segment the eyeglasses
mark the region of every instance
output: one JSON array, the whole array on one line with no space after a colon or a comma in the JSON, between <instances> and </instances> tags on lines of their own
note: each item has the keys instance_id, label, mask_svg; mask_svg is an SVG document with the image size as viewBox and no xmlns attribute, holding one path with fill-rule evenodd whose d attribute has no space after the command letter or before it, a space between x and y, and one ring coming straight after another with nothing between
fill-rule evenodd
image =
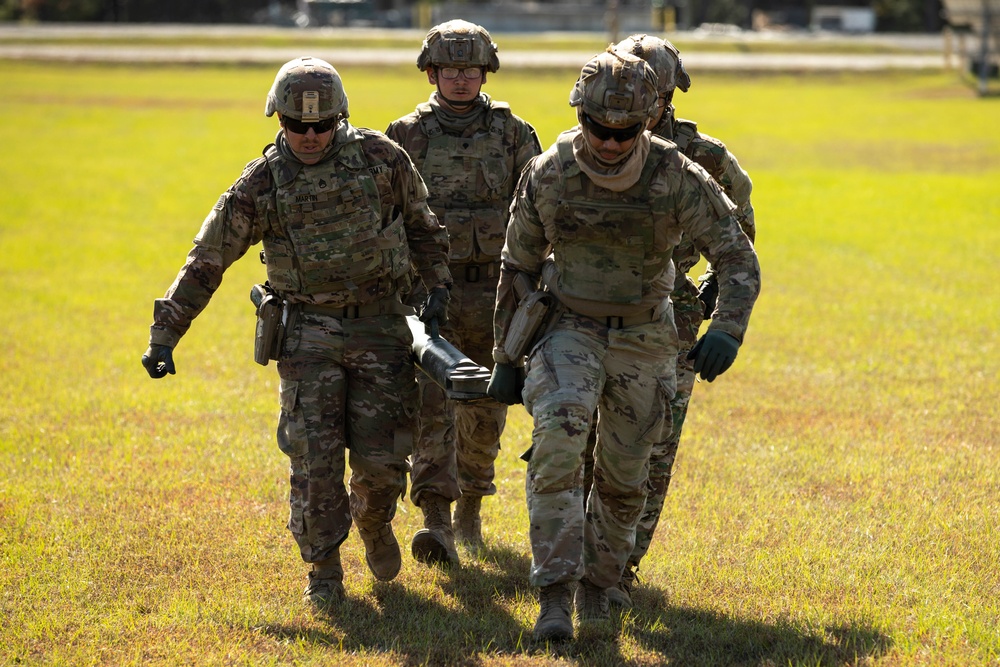
<instances>
[{"instance_id":1,"label":"eyeglasses","mask_svg":"<svg viewBox=\"0 0 1000 667\"><path fill-rule=\"evenodd\" d=\"M287 117L282 117L282 124L286 130L299 134L306 135L311 128L318 135L332 130L339 122L339 118L335 117L317 122L308 123Z\"/></svg>"},{"instance_id":2,"label":"eyeglasses","mask_svg":"<svg viewBox=\"0 0 1000 667\"><path fill-rule=\"evenodd\" d=\"M461 73L466 80L477 80L481 78L483 73L482 68L478 67L457 68L453 67L442 67L437 69L442 78L450 80L458 78Z\"/></svg>"},{"instance_id":3,"label":"eyeglasses","mask_svg":"<svg viewBox=\"0 0 1000 667\"><path fill-rule=\"evenodd\" d=\"M620 144L635 138L643 129L644 125L642 122L626 128L611 128L597 123L586 114L582 114L582 118L583 124L589 132L599 140L604 141L612 139Z\"/></svg>"}]
</instances>

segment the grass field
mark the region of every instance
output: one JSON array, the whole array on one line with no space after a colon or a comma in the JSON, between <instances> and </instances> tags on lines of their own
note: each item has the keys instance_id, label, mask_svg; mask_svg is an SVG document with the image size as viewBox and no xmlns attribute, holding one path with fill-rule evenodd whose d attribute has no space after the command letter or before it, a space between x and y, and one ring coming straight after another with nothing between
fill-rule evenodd
<instances>
[{"instance_id":1,"label":"grass field","mask_svg":"<svg viewBox=\"0 0 1000 667\"><path fill-rule=\"evenodd\" d=\"M313 616L299 600L306 570L286 529L287 460L275 446L277 373L252 362L253 310L246 291L264 272L252 253L238 263L175 354L179 374L154 383L140 366L154 301L171 283L206 212L274 134L276 123L262 114L272 68L134 68L1 63L0 251L4 306L0 320L0 488L0 665L474 665L478 666L605 665L1000 665L1000 387L1000 122L1000 105L944 75L842 75L810 78L705 76L677 100L680 113L727 142L753 177L764 288L735 368L713 384L698 384L664 517L618 643L537 646L529 639L538 604L526 578L530 560L520 452L529 445L530 423L514 408L499 461L498 494L483 505L488 552L453 572L430 570L405 557L402 574L389 585L373 581L356 534L344 546L348 602L332 617ZM575 72L502 72L486 88L534 124L545 146L574 121L566 102ZM431 87L409 68L342 70L354 123L380 129L427 97ZM395 531L405 545L419 525L419 510L402 502Z\"/></svg>"}]
</instances>

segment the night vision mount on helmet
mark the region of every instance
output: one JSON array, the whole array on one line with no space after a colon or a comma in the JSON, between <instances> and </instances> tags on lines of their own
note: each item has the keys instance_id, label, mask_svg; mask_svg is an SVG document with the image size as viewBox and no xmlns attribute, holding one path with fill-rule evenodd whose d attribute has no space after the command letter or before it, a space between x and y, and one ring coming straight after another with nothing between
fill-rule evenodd
<instances>
[{"instance_id":1,"label":"night vision mount on helmet","mask_svg":"<svg viewBox=\"0 0 1000 667\"><path fill-rule=\"evenodd\" d=\"M469 67L484 67L487 72L496 72L499 67L498 48L485 28L463 20L456 19L441 24L432 28L425 37L416 65L422 71L428 70L431 66L464 68Z\"/></svg>"},{"instance_id":2,"label":"night vision mount on helmet","mask_svg":"<svg viewBox=\"0 0 1000 667\"><path fill-rule=\"evenodd\" d=\"M584 67L570 94L569 104L598 123L614 126L624 126L647 122L653 115L658 96L656 75L651 67L638 56L611 48L592 58Z\"/></svg>"},{"instance_id":3,"label":"night vision mount on helmet","mask_svg":"<svg viewBox=\"0 0 1000 667\"><path fill-rule=\"evenodd\" d=\"M348 99L340 76L331 64L321 59L313 57L301 57L290 61L281 67L268 94L264 114L269 117L277 113L284 117L306 122L317 122L335 117L348 118Z\"/></svg>"}]
</instances>

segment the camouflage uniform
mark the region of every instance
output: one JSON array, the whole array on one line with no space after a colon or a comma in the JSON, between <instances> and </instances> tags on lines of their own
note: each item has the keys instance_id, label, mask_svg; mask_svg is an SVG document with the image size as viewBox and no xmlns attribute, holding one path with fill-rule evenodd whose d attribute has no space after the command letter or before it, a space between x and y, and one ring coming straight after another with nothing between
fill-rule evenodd
<instances>
[{"instance_id":1,"label":"camouflage uniform","mask_svg":"<svg viewBox=\"0 0 1000 667\"><path fill-rule=\"evenodd\" d=\"M391 123L385 133L406 149L429 189L429 205L449 231L451 249L450 264L454 276L449 307L449 324L442 328L442 335L478 364L492 367L493 332L487 323L492 319L509 206L521 169L541 150L533 128L514 114L505 103L494 101L482 93L472 120L458 136L443 129L431 103L419 104L414 112ZM505 421L506 407L491 400L453 404L437 385L421 377L420 429L413 456L411 497L416 504L425 490L453 501L465 494L483 496L495 494L494 463L499 451L499 440Z\"/></svg>"},{"instance_id":2,"label":"camouflage uniform","mask_svg":"<svg viewBox=\"0 0 1000 667\"><path fill-rule=\"evenodd\" d=\"M441 328L441 334L477 364L492 368L493 337L491 323L511 197L524 164L542 151L533 127L511 112L507 103L494 101L483 92L460 114L448 109L435 92L412 112L390 123L385 134L405 148L427 185L429 206L448 230L451 245L450 260L453 276L448 324ZM458 403L448 400L443 389L419 372L420 405L418 434L411 459L411 500L420 507L425 499L437 497L450 504L464 495L465 501L495 494L494 467L506 418L506 406L490 399ZM493 73L499 67L495 45L483 27L455 19L430 30L417 63L421 69L476 66Z\"/></svg>"},{"instance_id":3,"label":"camouflage uniform","mask_svg":"<svg viewBox=\"0 0 1000 667\"><path fill-rule=\"evenodd\" d=\"M684 237L674 251L673 260L676 270L675 283L671 298L680 343L676 362L677 390L670 404L672 427L667 437L653 446L650 461L649 482L650 488L636 532L636 542L628 562L626 576L632 568L636 568L648 550L663 508L684 423L695 380L693 361L687 357L695 344L704 319L705 305L699 297L698 285L686 274L699 262L701 255L690 239ZM695 122L675 118L674 109L668 98L660 121L650 130L653 134L674 142L682 153L703 167L736 205L734 216L751 243L755 240L755 226L754 211L750 201L752 182L735 157L721 141L699 132ZM687 92L690 80L674 47L668 43L643 35L634 35L617 46L647 59L660 76L660 94L670 98L675 87ZM710 266L703 280L715 272Z\"/></svg>"},{"instance_id":4,"label":"camouflage uniform","mask_svg":"<svg viewBox=\"0 0 1000 667\"><path fill-rule=\"evenodd\" d=\"M353 519L360 531L376 531L390 523L405 485L417 397L410 335L399 293L408 289L414 266L427 286L449 283L447 234L426 204L426 188L405 152L379 132L349 125L345 109L326 156L311 166L295 159L282 130L261 157L249 163L208 214L184 265L164 297L155 301L151 345L175 346L219 286L227 267L261 241L270 284L288 304L289 323L277 366L280 377L280 413L277 432L278 447L290 458L290 516L287 524L306 562L330 562L347 536ZM352 473L349 496L344 484L347 449Z\"/></svg>"},{"instance_id":5,"label":"camouflage uniform","mask_svg":"<svg viewBox=\"0 0 1000 667\"><path fill-rule=\"evenodd\" d=\"M673 285L672 252L684 235L714 263L721 277L720 307L711 327L742 340L759 286L759 269L752 247L732 216L732 205L703 169L682 155L674 145L653 136L639 181L621 193L599 187L582 172L569 148L580 128L561 134L555 145L534 161L520 180L502 256L503 265L497 300L494 358L498 364L512 364L503 347L517 301L512 285L519 271L538 279L560 299L566 311L528 354L523 400L535 422L526 485L533 559L529 582L542 587L579 580L604 588L617 583L634 544L634 531L646 499L649 452L671 423L665 407L674 393L678 342L667 298ZM599 411L593 487L584 507L583 459L594 410Z\"/></svg>"},{"instance_id":6,"label":"camouflage uniform","mask_svg":"<svg viewBox=\"0 0 1000 667\"><path fill-rule=\"evenodd\" d=\"M636 533L636 544L628 563L630 567L638 567L640 561L648 550L665 501L682 430L695 381L693 361L687 357L697 340L704 317L705 305L699 298L697 284L686 274L699 262L701 255L685 237L675 251L673 258L677 272L671 298L680 344L676 363L677 391L670 403L672 428L668 438L654 445L650 462L650 490ZM703 167L737 206L734 216L752 243L755 239L754 213L750 202L751 180L722 142L698 131L694 122L674 119L672 113L664 115L665 121L651 131L666 139L674 141L685 155ZM715 273L711 265L709 273Z\"/></svg>"}]
</instances>

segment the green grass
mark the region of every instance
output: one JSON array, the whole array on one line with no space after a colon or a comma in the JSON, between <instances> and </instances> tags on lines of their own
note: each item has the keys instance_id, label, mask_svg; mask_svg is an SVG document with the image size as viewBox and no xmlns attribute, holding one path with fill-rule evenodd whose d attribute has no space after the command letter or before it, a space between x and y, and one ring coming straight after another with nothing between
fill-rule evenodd
<instances>
[{"instance_id":1,"label":"green grass","mask_svg":"<svg viewBox=\"0 0 1000 667\"><path fill-rule=\"evenodd\" d=\"M287 461L272 441L277 412L277 373L252 363L252 310L246 291L264 272L252 253L232 268L218 294L177 350L178 375L153 383L139 365L153 306L179 268L201 221L217 197L273 136L275 123L261 114L272 68L139 68L0 63L4 94L0 102L0 247L4 305L0 328L0 589L0 664L398 665L995 665L1000 663L1000 500L998 391L1000 307L1000 132L996 99L978 99L963 83L943 75L848 75L807 78L703 76L677 101L681 114L727 142L753 177L764 288L736 366L716 383L697 386L661 529L640 574L643 581L616 645L580 642L553 649L529 641L537 604L526 577L530 558L519 453L529 445L530 422L514 408L499 462L498 494L484 504L488 554L449 574L426 569L407 557L398 580L380 585L368 574L356 534L344 546L349 601L335 617L314 617L298 600L306 571L286 530ZM486 88L535 125L545 146L574 121L566 101L575 73L503 71ZM412 68L343 69L354 122L380 129L427 97L431 89ZM404 545L419 526L419 511L401 503L395 529Z\"/></svg>"}]
</instances>

